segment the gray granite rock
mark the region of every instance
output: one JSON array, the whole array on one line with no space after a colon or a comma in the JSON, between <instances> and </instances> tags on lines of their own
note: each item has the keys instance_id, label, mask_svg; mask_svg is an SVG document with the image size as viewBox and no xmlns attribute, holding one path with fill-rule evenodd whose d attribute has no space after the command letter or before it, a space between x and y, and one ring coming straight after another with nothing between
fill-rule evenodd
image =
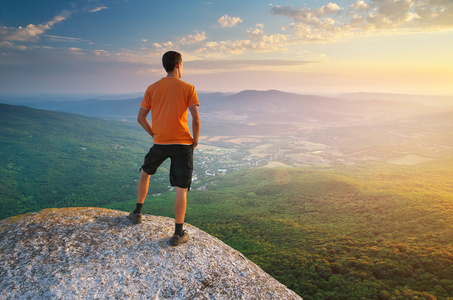
<instances>
[{"instance_id":1,"label":"gray granite rock","mask_svg":"<svg viewBox=\"0 0 453 300\"><path fill-rule=\"evenodd\" d=\"M238 252L216 238L189 224L184 225L191 235L189 242L177 247L169 246L168 240L174 229L174 220L170 218L144 215L143 224L133 225L127 218L127 213L119 211L97 208L64 208L60 209L46 209L39 212L14 217L0 221L0 299L301 299L297 294L288 289Z\"/></svg>"}]
</instances>

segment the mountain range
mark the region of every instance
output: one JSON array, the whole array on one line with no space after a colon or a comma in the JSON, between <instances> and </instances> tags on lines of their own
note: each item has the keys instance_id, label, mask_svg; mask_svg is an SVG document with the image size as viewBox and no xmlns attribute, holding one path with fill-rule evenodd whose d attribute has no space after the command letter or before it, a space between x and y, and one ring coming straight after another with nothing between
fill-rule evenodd
<instances>
[{"instance_id":1,"label":"mountain range","mask_svg":"<svg viewBox=\"0 0 453 300\"><path fill-rule=\"evenodd\" d=\"M235 94L215 93L199 93L200 107L200 114L204 120L248 122L356 122L396 118L430 112L435 112L438 108L420 103L421 95L415 102L397 101L397 95L390 97L386 94L382 97L358 94L344 94L339 97L331 97L308 95L303 95L273 90L263 91L247 90ZM104 100L97 99L62 101L55 99L48 101L26 101L22 98L17 103L34 108L64 112L68 112L114 120L134 121L142 98L131 98L119 100L105 100L105 97L99 97ZM414 99L406 97L405 100ZM3 100L3 102L12 102Z\"/></svg>"}]
</instances>

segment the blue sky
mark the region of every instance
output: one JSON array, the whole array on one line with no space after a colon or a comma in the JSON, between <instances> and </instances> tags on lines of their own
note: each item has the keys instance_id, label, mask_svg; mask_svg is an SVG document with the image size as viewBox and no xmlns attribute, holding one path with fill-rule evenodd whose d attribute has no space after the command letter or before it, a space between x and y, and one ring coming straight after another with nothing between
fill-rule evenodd
<instances>
[{"instance_id":1,"label":"blue sky","mask_svg":"<svg viewBox=\"0 0 453 300\"><path fill-rule=\"evenodd\" d=\"M72 1L58 0L3 0L0 4L0 93L123 93L143 91L151 83L165 75L159 61L166 50L181 51L184 61L183 80L193 83L199 91L235 92L246 89L275 89L301 93L332 94L346 92L378 92L453 95L453 0L384 0L318 1L176 1L114 0L107 1L89 0Z\"/></svg>"}]
</instances>

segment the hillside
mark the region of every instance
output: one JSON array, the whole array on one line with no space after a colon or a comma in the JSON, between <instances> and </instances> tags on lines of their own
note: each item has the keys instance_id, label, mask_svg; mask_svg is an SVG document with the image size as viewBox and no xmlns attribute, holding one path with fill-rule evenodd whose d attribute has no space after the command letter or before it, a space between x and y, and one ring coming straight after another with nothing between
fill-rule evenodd
<instances>
[{"instance_id":1,"label":"hillside","mask_svg":"<svg viewBox=\"0 0 453 300\"><path fill-rule=\"evenodd\" d=\"M434 163L429 163L406 167L373 164L320 170L291 168L277 169L259 169L226 176L209 187L209 191L191 191L186 221L205 230L241 252L277 279L306 299L416 299L446 299L453 296L453 188L450 178L453 178L453 157ZM144 208L145 212L172 217L173 195L163 195L148 198ZM134 207L128 203L116 203L108 207L129 211Z\"/></svg>"},{"instance_id":2,"label":"hillside","mask_svg":"<svg viewBox=\"0 0 453 300\"><path fill-rule=\"evenodd\" d=\"M135 120L142 98L135 98L133 99L111 100L101 100L93 99L73 101L51 101L31 103L26 104L26 106L47 110L72 113L79 114L113 120L126 120L130 121Z\"/></svg>"},{"instance_id":3,"label":"hillside","mask_svg":"<svg viewBox=\"0 0 453 300\"><path fill-rule=\"evenodd\" d=\"M186 221L215 236L244 255L305 299L401 299L446 299L453 296L453 219L453 168L452 111L446 111L396 119L340 126L318 122L295 125L204 121L200 146L195 155L195 179L190 194ZM0 189L2 218L50 207L83 206L100 206L128 212L134 208L138 168L151 142L137 124L109 121L72 114L45 111L15 106L0 106L0 134L1 140ZM172 217L174 197L168 186L168 165L163 165L160 173L152 177L151 190L143 210L148 214ZM275 165L288 167L279 170Z\"/></svg>"},{"instance_id":4,"label":"hillside","mask_svg":"<svg viewBox=\"0 0 453 300\"><path fill-rule=\"evenodd\" d=\"M87 117L79 115L54 112L0 104L0 138L1 142L0 171L0 201L1 205L0 218L50 207L75 206L89 206L106 204L126 199L135 192L137 175L145 153L146 153L152 142L141 132L136 124L131 125Z\"/></svg>"},{"instance_id":5,"label":"hillside","mask_svg":"<svg viewBox=\"0 0 453 300\"><path fill-rule=\"evenodd\" d=\"M255 299L258 294L260 299L302 299L238 252L229 247L219 240L188 224L186 228L190 233L192 238L184 245L177 247L168 246L169 233L173 230L174 219L146 215L142 224L134 226L126 217L128 213L96 208L76 208L74 209L49 209L0 221L0 299L95 299L100 298L131 299Z\"/></svg>"}]
</instances>

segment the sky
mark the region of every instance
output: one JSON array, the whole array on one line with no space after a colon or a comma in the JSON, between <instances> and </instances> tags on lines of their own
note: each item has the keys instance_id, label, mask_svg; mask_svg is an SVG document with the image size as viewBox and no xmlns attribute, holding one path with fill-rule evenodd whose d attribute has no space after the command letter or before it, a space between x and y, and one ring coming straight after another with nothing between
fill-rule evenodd
<instances>
[{"instance_id":1,"label":"sky","mask_svg":"<svg viewBox=\"0 0 453 300\"><path fill-rule=\"evenodd\" d=\"M184 63L183 80L192 83L200 92L237 92L250 89L259 90L273 89L304 94L331 94L355 92L370 92L436 95L453 95L453 0L366 0L298 1L288 0L268 1L248 0L164 1L142 0L1 0L0 5L0 93L96 93L111 94L141 92L150 84L166 75L161 64L161 57L168 49L182 53Z\"/></svg>"}]
</instances>

